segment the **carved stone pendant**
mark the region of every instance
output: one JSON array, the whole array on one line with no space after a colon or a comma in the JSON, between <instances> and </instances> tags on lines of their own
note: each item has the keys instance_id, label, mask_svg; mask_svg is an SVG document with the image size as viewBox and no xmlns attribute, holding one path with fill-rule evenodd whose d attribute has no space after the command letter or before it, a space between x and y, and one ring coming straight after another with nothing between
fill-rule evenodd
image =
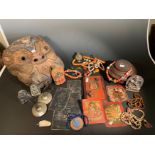
<instances>
[{"instance_id":1,"label":"carved stone pendant","mask_svg":"<svg viewBox=\"0 0 155 155\"><path fill-rule=\"evenodd\" d=\"M142 76L136 75L131 76L127 81L126 84L126 89L129 91L135 92L139 92L142 86L143 86L144 80Z\"/></svg>"}]
</instances>

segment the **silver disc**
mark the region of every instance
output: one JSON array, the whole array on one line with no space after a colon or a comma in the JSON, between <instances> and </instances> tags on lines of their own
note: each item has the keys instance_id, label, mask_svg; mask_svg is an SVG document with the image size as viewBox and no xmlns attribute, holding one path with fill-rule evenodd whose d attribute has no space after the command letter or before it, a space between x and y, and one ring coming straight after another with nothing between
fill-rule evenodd
<instances>
[{"instance_id":1,"label":"silver disc","mask_svg":"<svg viewBox=\"0 0 155 155\"><path fill-rule=\"evenodd\" d=\"M52 98L52 94L48 92L45 92L41 94L38 98L38 102L48 104L51 102Z\"/></svg>"},{"instance_id":2,"label":"silver disc","mask_svg":"<svg viewBox=\"0 0 155 155\"><path fill-rule=\"evenodd\" d=\"M42 103L36 103L32 108L32 112L33 116L37 117L41 117L42 116L46 113L47 109L47 108L46 104Z\"/></svg>"}]
</instances>

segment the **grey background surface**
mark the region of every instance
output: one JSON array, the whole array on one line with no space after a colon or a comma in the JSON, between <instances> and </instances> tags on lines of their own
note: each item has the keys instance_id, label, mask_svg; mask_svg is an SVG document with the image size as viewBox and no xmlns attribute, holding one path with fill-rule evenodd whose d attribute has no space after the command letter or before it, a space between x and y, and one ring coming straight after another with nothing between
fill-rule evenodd
<instances>
[{"instance_id":1,"label":"grey background surface","mask_svg":"<svg viewBox=\"0 0 155 155\"><path fill-rule=\"evenodd\" d=\"M43 36L54 48L56 52L63 60L67 67L68 66L73 54L78 51L87 54L92 54L103 58L107 60L122 59L127 59L133 63L136 67L141 75L145 78L145 83L143 88L142 93L146 102L146 110L148 119L152 121L150 122L155 125L155 121L154 117L155 111L154 101L155 71L155 67L151 61L148 54L146 40L147 24L147 20L127 20L122 20L0 20L0 24L1 24L8 39L10 43L15 40L25 35L33 34ZM6 71L0 80L0 102L2 107L0 109L0 119L1 123L0 128L0 134L71 134L73 133L57 132L52 132L47 129L39 129L34 126L34 122L38 120L31 116L31 112L30 107L21 105L17 101L17 93L19 89L25 88L25 86L23 85L13 77ZM128 128L118 128L110 130L104 127L92 127L75 134L154 134L154 128L150 129L145 129L138 131L134 131Z\"/></svg>"},{"instance_id":2,"label":"grey background surface","mask_svg":"<svg viewBox=\"0 0 155 155\"><path fill-rule=\"evenodd\" d=\"M150 74L150 70L143 70L144 66L148 67L152 67L152 62L151 62L148 54L146 40L147 20L0 20L0 23L2 26L10 43L15 40L25 35L33 34L36 35L40 35L46 38L54 48L56 51L62 58L67 65L70 60L73 54L78 51L85 52L93 54L97 56L101 56L106 59L117 59L124 58L136 63L137 67L141 69L142 74L149 76ZM140 60L144 59L144 61Z\"/></svg>"}]
</instances>

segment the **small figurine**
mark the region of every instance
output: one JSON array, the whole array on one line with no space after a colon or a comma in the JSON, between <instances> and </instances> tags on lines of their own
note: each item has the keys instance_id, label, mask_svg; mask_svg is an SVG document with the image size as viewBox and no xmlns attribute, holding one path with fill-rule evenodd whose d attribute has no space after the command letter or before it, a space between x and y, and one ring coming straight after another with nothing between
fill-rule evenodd
<instances>
[{"instance_id":1,"label":"small figurine","mask_svg":"<svg viewBox=\"0 0 155 155\"><path fill-rule=\"evenodd\" d=\"M129 61L125 60L122 59L122 60L113 61L107 68L106 70L106 74L109 81L111 81L115 83L122 83L126 81L128 77L136 74L136 70L135 68Z\"/></svg>"},{"instance_id":2,"label":"small figurine","mask_svg":"<svg viewBox=\"0 0 155 155\"><path fill-rule=\"evenodd\" d=\"M139 92L142 86L143 86L144 80L142 76L136 75L131 76L127 81L126 84L126 89L129 91L135 92Z\"/></svg>"},{"instance_id":3,"label":"small figurine","mask_svg":"<svg viewBox=\"0 0 155 155\"><path fill-rule=\"evenodd\" d=\"M38 87L43 87L51 83L53 77L53 79L56 85L59 85L64 83L65 82L64 69L64 65L62 61L56 54L52 47L42 38L38 36L26 36L24 37L19 39L13 42L8 48L4 50L2 58L4 63L11 74L17 77L20 81L29 86L32 84L38 85Z\"/></svg>"},{"instance_id":4,"label":"small figurine","mask_svg":"<svg viewBox=\"0 0 155 155\"><path fill-rule=\"evenodd\" d=\"M75 56L75 60L79 63L81 63L83 59L83 58L82 54L81 54L77 52Z\"/></svg>"}]
</instances>

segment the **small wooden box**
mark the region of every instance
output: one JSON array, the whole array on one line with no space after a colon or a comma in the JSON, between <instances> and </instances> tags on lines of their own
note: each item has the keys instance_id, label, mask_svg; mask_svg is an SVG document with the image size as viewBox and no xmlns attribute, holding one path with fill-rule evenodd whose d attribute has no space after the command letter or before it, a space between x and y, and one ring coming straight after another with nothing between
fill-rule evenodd
<instances>
[{"instance_id":1,"label":"small wooden box","mask_svg":"<svg viewBox=\"0 0 155 155\"><path fill-rule=\"evenodd\" d=\"M88 119L88 124L97 124L104 123L106 122L104 110L103 105L103 100L99 99L95 99L95 98L93 99L83 99L82 101L82 105L83 113Z\"/></svg>"},{"instance_id":2,"label":"small wooden box","mask_svg":"<svg viewBox=\"0 0 155 155\"><path fill-rule=\"evenodd\" d=\"M96 98L104 100L107 100L107 96L104 82L103 78L100 76L88 76L90 77L85 77L83 80L84 93L84 97L85 99Z\"/></svg>"}]
</instances>

